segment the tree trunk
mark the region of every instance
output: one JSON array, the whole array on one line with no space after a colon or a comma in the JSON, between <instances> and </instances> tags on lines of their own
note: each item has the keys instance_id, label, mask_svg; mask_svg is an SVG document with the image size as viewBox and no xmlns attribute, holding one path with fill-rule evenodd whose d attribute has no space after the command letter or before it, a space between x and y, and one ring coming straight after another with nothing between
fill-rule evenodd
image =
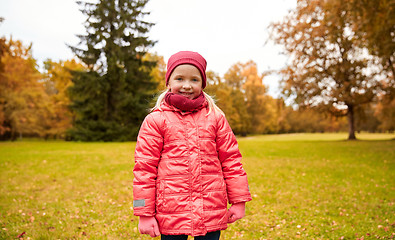
<instances>
[{"instance_id":1,"label":"tree trunk","mask_svg":"<svg viewBox=\"0 0 395 240\"><path fill-rule=\"evenodd\" d=\"M389 59L388 57L388 60L389 66L391 70L393 75L392 76L393 79L395 79L395 69L393 64L390 57Z\"/></svg>"},{"instance_id":2,"label":"tree trunk","mask_svg":"<svg viewBox=\"0 0 395 240\"><path fill-rule=\"evenodd\" d=\"M348 140L356 140L355 134L354 117L354 106L352 105L346 105L348 106L348 110L347 115L349 127L349 133Z\"/></svg>"}]
</instances>

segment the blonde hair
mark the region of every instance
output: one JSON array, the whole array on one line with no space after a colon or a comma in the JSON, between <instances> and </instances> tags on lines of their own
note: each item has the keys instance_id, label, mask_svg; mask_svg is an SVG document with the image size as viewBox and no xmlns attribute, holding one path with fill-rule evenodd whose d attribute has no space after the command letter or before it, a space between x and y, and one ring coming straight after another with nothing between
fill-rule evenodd
<instances>
[{"instance_id":1,"label":"blonde hair","mask_svg":"<svg viewBox=\"0 0 395 240\"><path fill-rule=\"evenodd\" d=\"M202 91L208 103L209 110L207 114L208 116L213 110L215 114L216 113L219 113L223 115L225 115L221 109L215 104L215 100L209 95L203 91ZM169 90L170 89L167 89L161 93L158 97L155 106L150 110L152 111L156 109L162 111L161 106L167 92L168 94Z\"/></svg>"}]
</instances>

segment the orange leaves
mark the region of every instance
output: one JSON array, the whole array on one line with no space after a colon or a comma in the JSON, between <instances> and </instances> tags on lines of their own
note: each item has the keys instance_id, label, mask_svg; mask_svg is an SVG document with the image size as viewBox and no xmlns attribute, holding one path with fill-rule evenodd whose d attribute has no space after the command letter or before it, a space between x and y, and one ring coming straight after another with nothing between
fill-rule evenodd
<instances>
[{"instance_id":1,"label":"orange leaves","mask_svg":"<svg viewBox=\"0 0 395 240\"><path fill-rule=\"evenodd\" d=\"M31 56L30 47L25 47L20 41L6 40L4 38L2 42L4 50L0 58L0 65L3 67L0 70L0 109L2 118L0 122L3 130L2 133L10 135L12 138L16 138L16 133L30 135L39 134L42 130L36 124L41 117L45 116L41 111L44 106L45 93L41 82L40 84L41 75L37 69L35 61Z\"/></svg>"},{"instance_id":2,"label":"orange leaves","mask_svg":"<svg viewBox=\"0 0 395 240\"><path fill-rule=\"evenodd\" d=\"M60 137L71 124L71 115L68 109L69 101L65 90L71 85L71 75L69 70L74 70L83 69L83 66L73 60L64 62L56 63L49 61L46 63L47 71L45 75L41 74L37 68L36 61L31 54L31 46L26 47L20 41L8 40L2 38L0 42L1 47L0 64L0 138L7 139L14 139L19 136L54 137Z\"/></svg>"},{"instance_id":3,"label":"orange leaves","mask_svg":"<svg viewBox=\"0 0 395 240\"><path fill-rule=\"evenodd\" d=\"M71 71L81 71L86 68L81 64L73 60L54 62L50 61L45 62L45 66L46 70L45 75L45 82L44 84L46 91L50 98L49 101L51 109L51 120L48 124L48 135L52 136L56 138L65 138L65 131L72 127L72 119L73 115L69 109L70 101L69 97L67 93L67 89L72 85L72 78Z\"/></svg>"}]
</instances>

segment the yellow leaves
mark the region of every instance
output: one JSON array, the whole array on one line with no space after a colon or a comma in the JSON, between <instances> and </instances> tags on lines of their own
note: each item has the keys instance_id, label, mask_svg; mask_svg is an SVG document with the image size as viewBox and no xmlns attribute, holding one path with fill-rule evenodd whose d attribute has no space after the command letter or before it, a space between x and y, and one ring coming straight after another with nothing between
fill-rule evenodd
<instances>
[{"instance_id":1,"label":"yellow leaves","mask_svg":"<svg viewBox=\"0 0 395 240\"><path fill-rule=\"evenodd\" d=\"M2 124L7 121L9 125L9 131L12 133L19 132L19 134L40 135L42 129L36 124L41 122L41 118L45 117L45 105L46 95L40 81L41 75L36 68L35 60L31 57L30 48L25 47L20 41L15 41L11 40L5 42L5 50L1 57L0 62L3 67L0 82L0 96L3 100L2 105Z\"/></svg>"},{"instance_id":2,"label":"yellow leaves","mask_svg":"<svg viewBox=\"0 0 395 240\"><path fill-rule=\"evenodd\" d=\"M31 59L31 55L28 50L24 47L20 41L13 41L12 39L7 42L6 40L5 46L7 50L0 56L0 63L4 68L4 72L2 72L2 76L0 79L0 85L4 90L19 91L24 87L33 87L38 84L37 82L40 78L40 74L35 67L35 61Z\"/></svg>"},{"instance_id":3,"label":"yellow leaves","mask_svg":"<svg viewBox=\"0 0 395 240\"><path fill-rule=\"evenodd\" d=\"M143 58L144 61L153 61L157 63L155 67L153 68L152 69L150 75L153 80L153 81L157 83L157 87L154 91L153 93L155 94L159 91L166 89L165 83L164 78L165 80L166 68L166 64L163 57L161 56L155 55L157 54L146 53Z\"/></svg>"},{"instance_id":4,"label":"yellow leaves","mask_svg":"<svg viewBox=\"0 0 395 240\"><path fill-rule=\"evenodd\" d=\"M85 69L85 68L82 64L77 62L76 60L72 59L72 60L53 62L49 60L45 62L45 66L46 70L45 75L45 80L44 84L46 91L50 97L48 101L50 106L51 111L51 115L50 120L48 123L48 135L56 136L58 138L64 138L64 134L67 129L71 127L72 118L73 116L69 109L70 101L69 97L67 93L67 89L72 85L72 76L70 71L81 71Z\"/></svg>"},{"instance_id":5,"label":"yellow leaves","mask_svg":"<svg viewBox=\"0 0 395 240\"><path fill-rule=\"evenodd\" d=\"M8 135L15 140L17 134L21 136L25 135L43 137L58 135L71 125L71 115L68 109L70 102L65 91L71 84L71 75L69 70L79 70L84 69L82 65L73 60L57 63L49 61L45 63L47 70L46 74L41 74L37 68L36 61L32 56L30 50L31 46L25 47L21 41L6 40L3 37L0 42L2 50L0 60L1 71L0 76L0 134Z\"/></svg>"},{"instance_id":6,"label":"yellow leaves","mask_svg":"<svg viewBox=\"0 0 395 240\"><path fill-rule=\"evenodd\" d=\"M226 73L225 72L224 78L226 83L231 87L237 89L241 89L242 86L245 81L244 77L241 74L243 66L243 64L239 63L235 63L237 64L232 65Z\"/></svg>"}]
</instances>

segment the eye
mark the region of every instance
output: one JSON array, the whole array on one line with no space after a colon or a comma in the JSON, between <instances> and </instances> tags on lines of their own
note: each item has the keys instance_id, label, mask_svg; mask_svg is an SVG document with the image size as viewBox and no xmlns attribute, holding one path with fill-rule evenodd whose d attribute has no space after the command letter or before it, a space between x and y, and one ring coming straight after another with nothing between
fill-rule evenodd
<instances>
[{"instance_id":1,"label":"eye","mask_svg":"<svg viewBox=\"0 0 395 240\"><path fill-rule=\"evenodd\" d=\"M196 82L200 80L197 79L196 78L192 79L192 81Z\"/></svg>"},{"instance_id":2,"label":"eye","mask_svg":"<svg viewBox=\"0 0 395 240\"><path fill-rule=\"evenodd\" d=\"M177 78L174 79L180 81L183 79L181 77L177 77Z\"/></svg>"}]
</instances>

